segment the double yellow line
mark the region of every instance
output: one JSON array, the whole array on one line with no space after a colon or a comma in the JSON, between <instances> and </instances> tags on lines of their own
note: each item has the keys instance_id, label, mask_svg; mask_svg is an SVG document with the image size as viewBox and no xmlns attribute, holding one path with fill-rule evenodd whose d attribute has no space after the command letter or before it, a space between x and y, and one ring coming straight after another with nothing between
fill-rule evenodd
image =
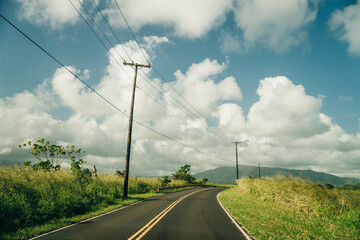
<instances>
[{"instance_id":1,"label":"double yellow line","mask_svg":"<svg viewBox=\"0 0 360 240\"><path fill-rule=\"evenodd\" d=\"M208 190L206 189L202 189L190 193L181 197L171 204L150 221L142 228L137 232L131 236L128 240L132 240L134 239L138 240L140 239L157 224L166 214L180 202L184 199L191 195L201 191Z\"/></svg>"}]
</instances>

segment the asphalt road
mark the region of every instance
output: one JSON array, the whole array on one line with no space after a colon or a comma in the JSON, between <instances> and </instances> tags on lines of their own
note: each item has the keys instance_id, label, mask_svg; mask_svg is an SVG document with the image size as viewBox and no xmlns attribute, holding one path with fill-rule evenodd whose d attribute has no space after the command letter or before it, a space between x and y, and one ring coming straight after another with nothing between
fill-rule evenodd
<instances>
[{"instance_id":1,"label":"asphalt road","mask_svg":"<svg viewBox=\"0 0 360 240\"><path fill-rule=\"evenodd\" d=\"M82 239L86 240L97 239L150 239L211 239L246 239L217 202L216 195L224 189L216 188L209 189L194 189L188 190L156 196L106 215L96 218L53 232L37 238L42 240L49 239Z\"/></svg>"}]
</instances>

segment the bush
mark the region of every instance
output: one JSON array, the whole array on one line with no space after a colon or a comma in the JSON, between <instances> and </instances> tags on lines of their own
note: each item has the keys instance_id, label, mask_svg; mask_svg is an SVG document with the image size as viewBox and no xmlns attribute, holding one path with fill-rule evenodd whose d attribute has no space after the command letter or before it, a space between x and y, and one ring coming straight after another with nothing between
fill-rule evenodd
<instances>
[{"instance_id":1,"label":"bush","mask_svg":"<svg viewBox=\"0 0 360 240\"><path fill-rule=\"evenodd\" d=\"M185 180L187 184L191 184L197 179L191 175L190 172L191 165L187 164L183 166L182 166L178 171L172 174L173 176L172 178L175 180Z\"/></svg>"},{"instance_id":2,"label":"bush","mask_svg":"<svg viewBox=\"0 0 360 240\"><path fill-rule=\"evenodd\" d=\"M164 187L170 183L171 181L171 180L168 176L164 176L158 180L160 181L162 187Z\"/></svg>"}]
</instances>

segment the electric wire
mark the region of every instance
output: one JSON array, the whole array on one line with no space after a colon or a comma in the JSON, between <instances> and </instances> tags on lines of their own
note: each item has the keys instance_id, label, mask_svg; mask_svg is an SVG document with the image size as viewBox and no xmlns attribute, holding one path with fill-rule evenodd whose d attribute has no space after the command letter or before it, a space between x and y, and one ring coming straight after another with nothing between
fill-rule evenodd
<instances>
[{"instance_id":1,"label":"electric wire","mask_svg":"<svg viewBox=\"0 0 360 240\"><path fill-rule=\"evenodd\" d=\"M101 15L103 19L115 37L130 60L133 62L132 58L130 56L121 42L115 33L113 29L110 25L101 11L99 7L94 0L92 0L93 3L96 7L98 11Z\"/></svg>"},{"instance_id":2,"label":"electric wire","mask_svg":"<svg viewBox=\"0 0 360 240\"><path fill-rule=\"evenodd\" d=\"M207 124L200 120L201 119L182 103L171 94L169 92L165 91L165 92L170 94L166 95L160 90L151 83L152 82L154 82L159 88L163 89L161 85L155 81L153 81L149 82L145 77L144 79L165 98L169 99L169 97L175 101L169 100L169 101L179 108L184 114L188 116L196 122L201 123L199 124L206 128L207 128L213 133L221 137L227 141L232 141L232 140L223 134L218 131L214 130L214 129L209 127ZM151 80L152 80L150 76L146 73L144 72L147 77ZM206 117L204 116L203 117L206 121ZM141 74L138 75L142 76ZM187 112L185 111L186 109L187 111Z\"/></svg>"},{"instance_id":3,"label":"electric wire","mask_svg":"<svg viewBox=\"0 0 360 240\"><path fill-rule=\"evenodd\" d=\"M105 48L108 53L109 51L109 53L118 64L120 67L121 65L117 60L113 54L111 52L104 42L103 42L99 36L95 31L90 25L85 18L75 6L72 2L71 0L69 0L69 1L74 8L78 13L85 23L90 29L97 38L101 43L104 48ZM126 72L122 67L122 69L126 74ZM119 55L122 59L124 59L120 56L122 55Z\"/></svg>"},{"instance_id":4,"label":"electric wire","mask_svg":"<svg viewBox=\"0 0 360 240\"><path fill-rule=\"evenodd\" d=\"M122 65L121 65L110 51L109 49L103 42L98 35L86 20L80 12L75 6L72 2L73 1L69 0L72 5L84 21L86 24L92 31L105 48L110 54L120 67L127 75L132 82L131 78L123 68ZM104 31L101 30L99 26L94 19L81 2L79 2L91 20L93 21L96 26L108 41L111 46L112 44L109 39L104 32ZM152 82L145 79L145 81L161 94L165 99L167 97L153 85ZM187 114L179 105L175 104L184 114ZM118 51L116 51L121 58L125 61ZM164 107L159 101L154 101L156 102ZM191 118L196 121L197 120L195 115L195 117ZM148 75L147 75L150 80L152 80ZM181 104L181 103L176 100L178 99L175 99L177 102ZM143 76L140 73L139 76ZM145 95L149 96L149 93ZM206 127L208 127L203 124L202 125ZM158 87L162 87L158 85L157 83ZM97 10L100 12L100 9ZM165 107L165 108L169 110L169 109ZM115 34L114 31L113 34Z\"/></svg>"},{"instance_id":5,"label":"electric wire","mask_svg":"<svg viewBox=\"0 0 360 240\"><path fill-rule=\"evenodd\" d=\"M148 59L144 53L141 47L140 46L139 42L137 41L136 37L130 27L125 17L125 16L122 11L119 5L116 0L113 1L116 3L116 4L125 22L127 26L135 41L139 47L142 54L147 62L150 63Z\"/></svg>"},{"instance_id":6,"label":"electric wire","mask_svg":"<svg viewBox=\"0 0 360 240\"><path fill-rule=\"evenodd\" d=\"M108 42L111 47L113 46L112 42L109 39L99 26L91 15L87 10L83 4L78 0L79 3L90 18L98 29L103 35ZM111 53L107 47L105 45L100 38L92 28L88 22L87 22L85 18L72 2L73 1L69 0L73 7L78 13L85 22L87 25L97 37L103 44L104 46L108 51L111 55ZM124 62L125 60L122 56L117 50L118 49L114 48L117 53ZM117 61L116 58L115 60ZM120 63L119 64L120 66Z\"/></svg>"},{"instance_id":7,"label":"electric wire","mask_svg":"<svg viewBox=\"0 0 360 240\"><path fill-rule=\"evenodd\" d=\"M169 108L164 105L156 99L149 95L148 93L138 86L136 87L146 96L151 99L155 102L156 102L162 107L166 110L172 115L176 117L180 120L185 124L188 124L188 122L183 118L169 109ZM220 142L215 138L211 137L211 139L215 141L220 144L223 144ZM199 129L195 128L192 129L198 132L198 133L203 134Z\"/></svg>"},{"instance_id":8,"label":"electric wire","mask_svg":"<svg viewBox=\"0 0 360 240\"><path fill-rule=\"evenodd\" d=\"M147 62L150 63L148 59L144 53L136 37L127 21L125 16L118 3L117 4L117 0L114 0L114 1L126 24L138 47L142 53L142 54ZM205 119L208 119L199 111L186 99L166 80L154 66L152 63L152 67L156 73L160 76L160 78L164 80L177 94L201 116ZM215 123L214 123L210 120L208 120L211 125L213 125L218 132L217 133L223 136L226 140L231 141L231 138L227 137L230 136L230 135L224 132L224 131L217 127ZM180 103L186 110L192 113L192 115L196 116L197 119L199 117L194 114L194 113L187 108L181 103ZM211 130L214 131L216 130Z\"/></svg>"},{"instance_id":9,"label":"electric wire","mask_svg":"<svg viewBox=\"0 0 360 240\"><path fill-rule=\"evenodd\" d=\"M179 101L170 94L168 95L170 97L178 103L175 103L170 100L173 104L179 108L184 114L189 116L191 118L196 122L199 122L203 127L211 129L209 130L218 136L219 134L219 133L214 130L210 128L204 123L200 120L199 121L198 116L197 116ZM80 4L85 11L89 17L107 40L111 46L112 45L113 45L109 39L104 32L96 22L96 21L86 9L84 5L78 0ZM142 78L156 90L165 98L168 98L167 95L163 94L161 90L157 89L152 82L154 82L159 88L163 88L155 81L149 81L145 78ZM86 23L87 25L97 37L101 42L100 38L92 28L87 22L78 9L72 4L73 6L75 9ZM118 40L118 38L115 33L110 26L101 12L97 5L95 5L98 11L103 17L104 21L108 24L109 28L111 28L113 34ZM123 71L127 73L123 68L121 64L115 58L112 53L111 55L115 60L121 68ZM141 69L140 71L144 73L149 79L149 80L153 80L148 74ZM225 140L230 141L230 139L225 137L225 139L224 136L225 135L220 134L221 135ZM186 111L185 111L181 108L184 108L193 115L190 116ZM119 52L115 49L116 51L121 58L125 61L124 59ZM144 56L145 56L138 42L136 41L140 49ZM120 41L119 45L120 44L122 46L126 53L126 51ZM107 47L104 47L108 50L107 51L111 53ZM141 73L138 74L143 77ZM68 1L72 3L71 0ZM129 75L127 76L131 79ZM132 32L133 36L135 35ZM130 55L129 58L131 59ZM158 100L157 103L159 104ZM206 119L205 116L204 119Z\"/></svg>"},{"instance_id":10,"label":"electric wire","mask_svg":"<svg viewBox=\"0 0 360 240\"><path fill-rule=\"evenodd\" d=\"M172 86L168 80L164 77L163 76L156 68L156 67L152 65L152 67L154 70L160 77L163 80L182 98L191 108L195 110L198 114L206 119L206 117L198 110L180 93ZM230 140L231 136L216 126L216 124L211 121L208 121L213 125L214 125L217 130L218 128L218 130L222 135L227 137L227 139ZM229 139L228 137L230 136L230 138ZM226 136L227 134L228 136Z\"/></svg>"},{"instance_id":11,"label":"electric wire","mask_svg":"<svg viewBox=\"0 0 360 240\"><path fill-rule=\"evenodd\" d=\"M109 49L103 42L98 35L86 20L80 12L75 6L72 2L73 1L69 0L72 5L84 21L86 24L96 36L105 48L110 54L120 67L127 75L129 78L131 82L132 80L131 78L123 68L123 66L121 65L110 51ZM104 32L104 31L101 30L99 26L94 19L81 2L79 2L84 10L92 21L93 21L96 26L108 41L111 46L112 44L109 39ZM166 97L163 93L156 88L153 84L146 79L145 79L148 83L150 85L156 90L160 92L164 97ZM176 106L186 114L186 112L181 109L182 108L177 105ZM118 51L116 51L121 58L125 61ZM156 102L159 104L160 104L157 100ZM100 12L100 9L97 10ZM115 34L114 31L113 34ZM141 74L138 75L141 76Z\"/></svg>"},{"instance_id":12,"label":"electric wire","mask_svg":"<svg viewBox=\"0 0 360 240\"><path fill-rule=\"evenodd\" d=\"M2 18L15 29L30 41L47 55L65 69L77 79L107 103L122 114L129 118L129 117L125 112L121 110L107 99L98 92L78 76L66 66L46 50L42 47L26 34L17 27L5 17L1 14L0 15L1 19ZM168 136L150 127L149 127L134 119L133 121L139 125L151 131L183 146L192 150L203 154L211 157L217 159L225 161L230 161L230 160L218 157L208 153L192 147L182 142Z\"/></svg>"}]
</instances>

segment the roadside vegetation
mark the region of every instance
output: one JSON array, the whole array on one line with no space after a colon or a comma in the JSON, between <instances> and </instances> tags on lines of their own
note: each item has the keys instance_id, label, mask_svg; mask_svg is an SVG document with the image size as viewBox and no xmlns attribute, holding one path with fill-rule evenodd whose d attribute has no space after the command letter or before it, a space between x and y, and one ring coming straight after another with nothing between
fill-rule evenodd
<instances>
[{"instance_id":1,"label":"roadside vegetation","mask_svg":"<svg viewBox=\"0 0 360 240\"><path fill-rule=\"evenodd\" d=\"M0 239L25 239L51 229L69 224L75 221L81 220L80 215L98 211L112 205L118 207L137 201L155 194L154 190L159 184L159 180L155 178L139 178L131 177L129 183L129 199L122 198L123 190L123 179L115 175L103 174L99 173L97 177L89 177L83 182L78 181L78 177L73 174L71 170L62 169L55 172L47 171L34 171L33 169L21 167L9 167L0 169ZM48 226L46 227L38 228L44 224Z\"/></svg>"},{"instance_id":2,"label":"roadside vegetation","mask_svg":"<svg viewBox=\"0 0 360 240\"><path fill-rule=\"evenodd\" d=\"M245 178L238 180L237 186L224 191L220 194L219 199L232 215L241 223L251 236L258 240L265 239L360 239L360 190L356 189L333 188L331 185L321 185L305 181L298 178L289 178L277 176L269 178Z\"/></svg>"},{"instance_id":3,"label":"roadside vegetation","mask_svg":"<svg viewBox=\"0 0 360 240\"><path fill-rule=\"evenodd\" d=\"M87 168L83 168L86 162L81 157L85 152L72 146L64 146L51 144L42 139L34 143L29 142L18 147L24 150L30 154L36 159L34 163L30 161L26 162L21 166L0 168L0 239L27 239L45 232L80 221L140 200L156 195L155 189L160 187L185 185L191 183L207 183L206 179L197 180L190 175L190 165L185 165L171 178L165 176L161 178L129 177L129 198L123 198L124 172L118 171L114 174L92 172ZM61 168L63 162L69 162L70 169ZM175 191L171 189L165 192Z\"/></svg>"}]
</instances>

